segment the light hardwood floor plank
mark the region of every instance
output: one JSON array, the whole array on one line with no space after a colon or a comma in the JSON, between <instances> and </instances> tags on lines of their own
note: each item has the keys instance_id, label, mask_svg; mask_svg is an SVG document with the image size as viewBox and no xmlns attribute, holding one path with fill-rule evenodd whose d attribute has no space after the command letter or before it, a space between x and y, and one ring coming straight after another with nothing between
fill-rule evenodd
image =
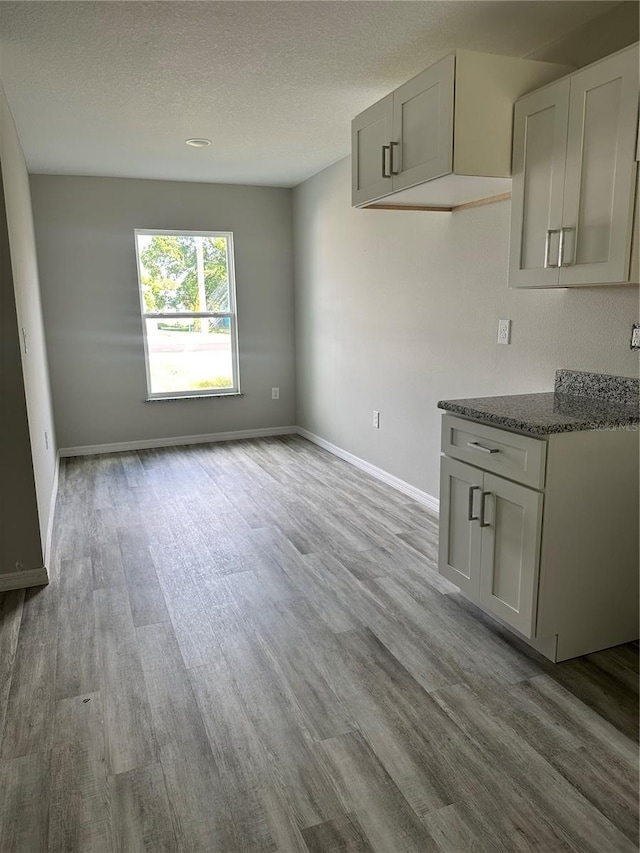
<instances>
[{"instance_id":1,"label":"light hardwood floor plank","mask_svg":"<svg viewBox=\"0 0 640 853\"><path fill-rule=\"evenodd\" d=\"M22 589L10 591L0 595L0 743L1 745L8 699L12 679L21 621L25 591Z\"/></svg>"},{"instance_id":2,"label":"light hardwood floor plank","mask_svg":"<svg viewBox=\"0 0 640 853\"><path fill-rule=\"evenodd\" d=\"M321 753L314 753L312 745L300 723L300 717L282 687L281 681L268 656L239 610L227 608L225 623L221 625L220 641L223 653L233 674L248 715L271 761L271 772L276 784L282 787L299 827L309 826L341 815L343 811Z\"/></svg>"},{"instance_id":3,"label":"light hardwood floor plank","mask_svg":"<svg viewBox=\"0 0 640 853\"><path fill-rule=\"evenodd\" d=\"M261 790L261 799L271 835L275 842L277 853L309 853L300 829L283 791L278 784L264 786Z\"/></svg>"},{"instance_id":4,"label":"light hardwood floor plank","mask_svg":"<svg viewBox=\"0 0 640 853\"><path fill-rule=\"evenodd\" d=\"M564 841L583 853L600 853L604 850L615 850L621 853L632 853L635 847L617 826L598 810L548 762L534 749L524 742L501 716L496 716L482 701L476 692L464 684L438 691L435 698L455 724L480 746L493 766L503 767L512 792L532 805L536 811L546 816L546 828L560 840ZM540 836L543 831L541 826L538 830Z\"/></svg>"},{"instance_id":5,"label":"light hardwood floor plank","mask_svg":"<svg viewBox=\"0 0 640 853\"><path fill-rule=\"evenodd\" d=\"M387 645L415 675L428 690L434 682L441 686L484 678L511 683L543 673L543 669L534 660L517 654L507 642L499 642L491 632L486 630L483 623L464 613L460 614L448 598L431 589L423 590L419 601L409 594L395 577L389 576L364 583L367 588L403 629L399 632L386 628L381 620L375 626L375 630ZM423 649L422 659L409 664L411 651L404 649L410 636L418 649ZM474 650L474 654L469 654L470 645Z\"/></svg>"},{"instance_id":6,"label":"light hardwood floor plank","mask_svg":"<svg viewBox=\"0 0 640 853\"><path fill-rule=\"evenodd\" d=\"M239 845L241 850L266 849L275 846L260 792L271 783L270 759L247 712L240 693L226 660L222 657L214 664L190 670L189 675L204 723L215 766L224 790Z\"/></svg>"},{"instance_id":7,"label":"light hardwood floor plank","mask_svg":"<svg viewBox=\"0 0 640 853\"><path fill-rule=\"evenodd\" d=\"M343 667L335 666L334 673L336 690L353 712L361 730L375 754L415 812L421 817L456 801L464 790L466 798L471 792L494 785L483 754L473 742L451 725L443 710L370 630L344 633L339 637Z\"/></svg>"},{"instance_id":8,"label":"light hardwood floor plank","mask_svg":"<svg viewBox=\"0 0 640 853\"><path fill-rule=\"evenodd\" d=\"M155 732L174 826L178 829L178 849L200 853L212 850L232 850L236 842L233 820L227 801L223 783L217 768L200 711L175 637L169 623L138 627L137 635Z\"/></svg>"},{"instance_id":9,"label":"light hardwood floor plank","mask_svg":"<svg viewBox=\"0 0 640 853\"><path fill-rule=\"evenodd\" d=\"M169 615L150 551L150 539L143 525L131 525L125 528L118 528L118 539L124 576L128 587L133 622L136 627L157 622L169 621Z\"/></svg>"},{"instance_id":10,"label":"light hardwood floor plank","mask_svg":"<svg viewBox=\"0 0 640 853\"><path fill-rule=\"evenodd\" d=\"M215 616L215 607L211 607L211 583L203 590L198 582L198 576L189 558L189 552L177 545L166 546L150 545L150 551L170 616L172 626L185 663L187 667L202 666L218 658L220 651L216 634L211 621ZM225 586L220 583L219 588L221 596L220 604L231 600L231 594Z\"/></svg>"},{"instance_id":11,"label":"light hardwood floor plank","mask_svg":"<svg viewBox=\"0 0 640 853\"><path fill-rule=\"evenodd\" d=\"M125 586L126 583L119 544L115 535L115 525L113 539L99 540L92 542L90 550L94 589L108 588L112 587Z\"/></svg>"},{"instance_id":12,"label":"light hardwood floor plank","mask_svg":"<svg viewBox=\"0 0 640 853\"><path fill-rule=\"evenodd\" d=\"M241 609L251 623L261 648L268 658L271 666L294 713L299 717L300 725L311 739L320 740L354 730L355 725L304 645L299 642L301 631L289 606L277 608L277 600L269 602L268 595L259 579L251 571L229 577L229 585Z\"/></svg>"},{"instance_id":13,"label":"light hardwood floor plank","mask_svg":"<svg viewBox=\"0 0 640 853\"><path fill-rule=\"evenodd\" d=\"M48 837L50 781L50 752L34 753L6 761L0 760L0 850L4 853L47 853Z\"/></svg>"},{"instance_id":14,"label":"light hardwood floor plank","mask_svg":"<svg viewBox=\"0 0 640 853\"><path fill-rule=\"evenodd\" d=\"M370 844L365 833L354 814L347 815L341 818L325 822L303 830L302 834L309 853L374 853L374 849Z\"/></svg>"},{"instance_id":15,"label":"light hardwood floor plank","mask_svg":"<svg viewBox=\"0 0 640 853\"><path fill-rule=\"evenodd\" d=\"M636 767L635 772L617 762L610 755L599 750L590 751L585 747L581 747L576 750L555 755L549 761L573 787L631 841L637 847L639 842L639 835L637 815L638 795L638 776Z\"/></svg>"},{"instance_id":16,"label":"light hardwood floor plank","mask_svg":"<svg viewBox=\"0 0 640 853\"><path fill-rule=\"evenodd\" d=\"M179 850L177 833L174 825L163 773L161 765L157 763L112 776L111 781L112 800L111 809L113 836L117 853L175 853Z\"/></svg>"},{"instance_id":17,"label":"light hardwood floor plank","mask_svg":"<svg viewBox=\"0 0 640 853\"><path fill-rule=\"evenodd\" d=\"M28 589L25 593L21 624L6 707L0 759L6 760L36 753L47 753L51 746L55 696L56 646L58 612L58 588L51 584L45 587Z\"/></svg>"},{"instance_id":18,"label":"light hardwood floor plank","mask_svg":"<svg viewBox=\"0 0 640 853\"><path fill-rule=\"evenodd\" d=\"M509 694L514 696L519 704L522 696L534 705L537 718L547 729L556 729L567 733L582 746L601 750L611 755L616 761L636 772L638 767L638 750L636 741L628 737L596 710L583 702L570 691L550 675L542 675L509 688Z\"/></svg>"},{"instance_id":19,"label":"light hardwood floor plank","mask_svg":"<svg viewBox=\"0 0 640 853\"><path fill-rule=\"evenodd\" d=\"M501 838L494 832L491 825L492 817L489 812L483 821L477 811L473 813L464 803L455 803L423 815L423 821L442 853L483 853L487 851L494 853L513 853L518 843L515 829L511 839Z\"/></svg>"},{"instance_id":20,"label":"light hardwood floor plank","mask_svg":"<svg viewBox=\"0 0 640 853\"><path fill-rule=\"evenodd\" d=\"M104 711L108 768L110 773L117 774L153 763L156 759L157 749L152 729L149 704L126 587L117 587L94 590L94 606L100 670L100 689Z\"/></svg>"},{"instance_id":21,"label":"light hardwood floor plank","mask_svg":"<svg viewBox=\"0 0 640 853\"><path fill-rule=\"evenodd\" d=\"M110 853L114 850L111 819L103 720L100 693L63 699L57 703L52 754L50 827L48 853Z\"/></svg>"},{"instance_id":22,"label":"light hardwood floor plank","mask_svg":"<svg viewBox=\"0 0 640 853\"><path fill-rule=\"evenodd\" d=\"M93 600L93 575L91 559L86 558L62 560L60 564L60 598L57 641L56 690L56 699L62 699L99 690L100 684L95 636Z\"/></svg>"},{"instance_id":23,"label":"light hardwood floor plank","mask_svg":"<svg viewBox=\"0 0 640 853\"><path fill-rule=\"evenodd\" d=\"M318 748L327 756L346 812L355 814L376 851L395 851L399 853L439 853L437 845L425 826L410 807L369 746L360 734L352 733L324 741Z\"/></svg>"}]
</instances>

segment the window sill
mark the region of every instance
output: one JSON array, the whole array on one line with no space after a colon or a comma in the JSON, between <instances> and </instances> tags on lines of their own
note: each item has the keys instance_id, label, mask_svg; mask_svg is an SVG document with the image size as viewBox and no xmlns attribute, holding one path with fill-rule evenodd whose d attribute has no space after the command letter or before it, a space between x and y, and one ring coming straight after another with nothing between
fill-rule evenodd
<instances>
[{"instance_id":1,"label":"window sill","mask_svg":"<svg viewBox=\"0 0 640 853\"><path fill-rule=\"evenodd\" d=\"M216 399L242 397L244 394L240 392L222 392L220 393L198 394L155 397L150 397L146 398L145 402L149 403L168 402L172 402L188 400L203 399Z\"/></svg>"}]
</instances>

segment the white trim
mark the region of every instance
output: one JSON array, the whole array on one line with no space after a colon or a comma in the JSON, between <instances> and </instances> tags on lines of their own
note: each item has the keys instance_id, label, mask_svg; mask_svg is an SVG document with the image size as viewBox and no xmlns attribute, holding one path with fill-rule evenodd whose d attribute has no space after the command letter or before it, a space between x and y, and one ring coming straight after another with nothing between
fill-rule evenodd
<instances>
[{"instance_id":1,"label":"white trim","mask_svg":"<svg viewBox=\"0 0 640 853\"><path fill-rule=\"evenodd\" d=\"M157 396L147 397L145 402L149 403L178 401L182 400L201 399L214 399L237 397L242 397L245 395L240 392L226 392L213 394L211 393L198 393L180 392L180 395L176 394L172 394L172 396Z\"/></svg>"},{"instance_id":2,"label":"white trim","mask_svg":"<svg viewBox=\"0 0 640 853\"><path fill-rule=\"evenodd\" d=\"M60 456L59 450L56 455L54 474L49 510L47 530L45 544L45 549L44 558L45 568L50 565L51 549L53 533L53 524L59 484Z\"/></svg>"},{"instance_id":3,"label":"white trim","mask_svg":"<svg viewBox=\"0 0 640 853\"><path fill-rule=\"evenodd\" d=\"M156 235L195 236L205 237L218 236L226 236L234 232L228 231L180 229L156 229L136 228L134 230L136 234L147 235Z\"/></svg>"},{"instance_id":4,"label":"white trim","mask_svg":"<svg viewBox=\"0 0 640 853\"><path fill-rule=\"evenodd\" d=\"M404 481L397 477L314 434L298 426L297 434L367 473L399 491L407 495L437 514L439 513L439 500L433 496Z\"/></svg>"},{"instance_id":5,"label":"white trim","mask_svg":"<svg viewBox=\"0 0 640 853\"><path fill-rule=\"evenodd\" d=\"M160 392L153 394L149 392L145 402L155 402L165 400L179 400L212 398L243 396L240 391L235 388L230 388L227 390L219 388L214 388L210 389L202 389L198 391L193 390L174 392Z\"/></svg>"},{"instance_id":6,"label":"white trim","mask_svg":"<svg viewBox=\"0 0 640 853\"><path fill-rule=\"evenodd\" d=\"M5 573L0 573L0 592L48 584L49 579L46 567Z\"/></svg>"},{"instance_id":7,"label":"white trim","mask_svg":"<svg viewBox=\"0 0 640 853\"><path fill-rule=\"evenodd\" d=\"M278 427L222 432L218 433L183 436L179 436L95 445L61 448L59 452L61 457L80 456L174 446L216 442L283 435L296 434L299 429L295 426Z\"/></svg>"}]
</instances>

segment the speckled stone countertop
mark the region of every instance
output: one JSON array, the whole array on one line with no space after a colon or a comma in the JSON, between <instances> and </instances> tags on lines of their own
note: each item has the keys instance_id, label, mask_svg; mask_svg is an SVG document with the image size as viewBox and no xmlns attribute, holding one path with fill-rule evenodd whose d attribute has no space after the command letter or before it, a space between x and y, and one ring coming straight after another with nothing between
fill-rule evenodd
<instances>
[{"instance_id":1,"label":"speckled stone countertop","mask_svg":"<svg viewBox=\"0 0 640 853\"><path fill-rule=\"evenodd\" d=\"M546 435L556 433L594 429L615 429L640 423L638 380L574 371L558 370L556 376L554 392L439 401L437 407L473 420L532 435Z\"/></svg>"}]
</instances>

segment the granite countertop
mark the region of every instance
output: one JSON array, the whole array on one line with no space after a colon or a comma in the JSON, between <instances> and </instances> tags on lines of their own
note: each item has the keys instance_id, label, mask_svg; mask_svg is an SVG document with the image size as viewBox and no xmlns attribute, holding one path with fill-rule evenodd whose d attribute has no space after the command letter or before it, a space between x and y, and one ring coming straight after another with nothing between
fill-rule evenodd
<instances>
[{"instance_id":1,"label":"granite countertop","mask_svg":"<svg viewBox=\"0 0 640 853\"><path fill-rule=\"evenodd\" d=\"M595 429L603 430L636 425L640 422L638 380L622 377L615 377L574 371L560 370L556 372L555 391L551 392L439 401L437 407L473 420L532 435L545 435L564 432Z\"/></svg>"}]
</instances>

